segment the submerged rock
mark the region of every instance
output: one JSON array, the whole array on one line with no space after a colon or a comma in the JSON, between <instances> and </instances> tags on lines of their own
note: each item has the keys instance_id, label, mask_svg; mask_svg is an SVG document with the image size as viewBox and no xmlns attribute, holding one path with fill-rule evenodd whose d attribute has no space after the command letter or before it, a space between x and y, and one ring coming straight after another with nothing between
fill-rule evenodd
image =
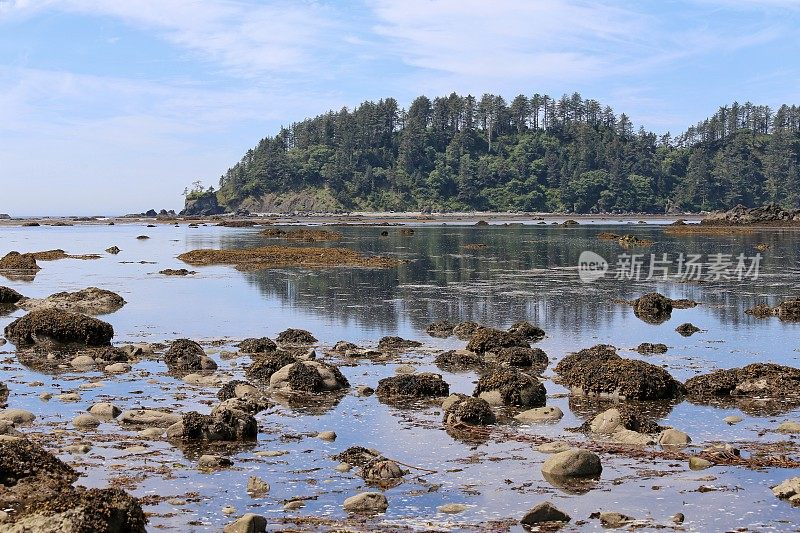
<instances>
[{"instance_id":1,"label":"submerged rock","mask_svg":"<svg viewBox=\"0 0 800 533\"><path fill-rule=\"evenodd\" d=\"M526 321L520 321L512 325L508 330L509 333L520 336L524 339L534 342L541 340L545 337L545 333L543 329Z\"/></svg>"},{"instance_id":2,"label":"submerged rock","mask_svg":"<svg viewBox=\"0 0 800 533\"><path fill-rule=\"evenodd\" d=\"M434 363L441 369L452 372L481 369L489 364L479 355L467 350L450 350L441 353L436 356Z\"/></svg>"},{"instance_id":3,"label":"submerged rock","mask_svg":"<svg viewBox=\"0 0 800 533\"><path fill-rule=\"evenodd\" d=\"M699 328L690 323L685 323L678 326L675 330L684 337L688 337L692 335L697 332L701 331Z\"/></svg>"},{"instance_id":4,"label":"submerged rock","mask_svg":"<svg viewBox=\"0 0 800 533\"><path fill-rule=\"evenodd\" d=\"M453 330L456 325L446 320L441 320L432 323L426 328L426 332L431 336L439 338L445 338L449 337L453 334Z\"/></svg>"},{"instance_id":5,"label":"submerged rock","mask_svg":"<svg viewBox=\"0 0 800 533\"><path fill-rule=\"evenodd\" d=\"M745 398L756 398L784 402L789 405L795 405L800 404L800 369L772 363L755 363L741 368L715 371L709 374L700 375L689 379L685 384L687 394L692 401L733 400Z\"/></svg>"},{"instance_id":6,"label":"submerged rock","mask_svg":"<svg viewBox=\"0 0 800 533\"><path fill-rule=\"evenodd\" d=\"M378 344L378 348L385 351L392 350L399 350L423 346L421 342L405 339L395 336L386 336L381 338Z\"/></svg>"},{"instance_id":7,"label":"submerged rock","mask_svg":"<svg viewBox=\"0 0 800 533\"><path fill-rule=\"evenodd\" d=\"M13 289L4 286L0 286L0 304L14 304L18 302L25 297Z\"/></svg>"},{"instance_id":8,"label":"submerged rock","mask_svg":"<svg viewBox=\"0 0 800 533\"><path fill-rule=\"evenodd\" d=\"M518 334L500 330L482 327L475 331L468 343L466 349L474 352L480 354L497 351L504 348L519 347L530 347L528 342L523 336Z\"/></svg>"},{"instance_id":9,"label":"submerged rock","mask_svg":"<svg viewBox=\"0 0 800 533\"><path fill-rule=\"evenodd\" d=\"M504 368L497 368L480 377L473 395L483 399L493 405L504 405L520 407L540 407L545 405L546 399L546 391L544 385L534 378L520 372Z\"/></svg>"},{"instance_id":10,"label":"submerged rock","mask_svg":"<svg viewBox=\"0 0 800 533\"><path fill-rule=\"evenodd\" d=\"M659 324L665 322L670 318L673 307L672 300L658 293L654 292L643 295L633 302L634 314L643 321L654 324Z\"/></svg>"},{"instance_id":11,"label":"submerged rock","mask_svg":"<svg viewBox=\"0 0 800 533\"><path fill-rule=\"evenodd\" d=\"M254 354L274 352L277 348L277 344L267 337L263 337L259 338L248 338L235 345L243 353Z\"/></svg>"},{"instance_id":12,"label":"submerged rock","mask_svg":"<svg viewBox=\"0 0 800 533\"><path fill-rule=\"evenodd\" d=\"M281 344L300 345L310 345L319 341L307 330L290 328L279 333L276 339L277 343Z\"/></svg>"},{"instance_id":13,"label":"submerged rock","mask_svg":"<svg viewBox=\"0 0 800 533\"><path fill-rule=\"evenodd\" d=\"M555 370L561 383L585 394L592 394L639 400L650 400L677 398L683 391L683 386L661 367L640 360L624 359L617 354L614 347L607 345L597 345L591 348L582 350L568 355L556 365Z\"/></svg>"},{"instance_id":14,"label":"submerged rock","mask_svg":"<svg viewBox=\"0 0 800 533\"><path fill-rule=\"evenodd\" d=\"M444 414L444 420L446 424L486 425L495 424L496 418L488 402L480 398L471 397L464 395L449 405Z\"/></svg>"},{"instance_id":15,"label":"submerged rock","mask_svg":"<svg viewBox=\"0 0 800 533\"><path fill-rule=\"evenodd\" d=\"M223 409L214 412L210 415L205 415L195 412L191 412L184 414L181 421L170 426L167 430L168 437L180 439L187 442L219 442L252 441L256 439L258 434L258 426L254 417L249 413L235 409Z\"/></svg>"},{"instance_id":16,"label":"submerged rock","mask_svg":"<svg viewBox=\"0 0 800 533\"><path fill-rule=\"evenodd\" d=\"M59 292L42 299L26 299L17 305L28 311L47 309L54 309L90 315L96 315L113 313L121 308L127 303L121 296L113 292L95 287L91 287L73 292Z\"/></svg>"},{"instance_id":17,"label":"submerged rock","mask_svg":"<svg viewBox=\"0 0 800 533\"><path fill-rule=\"evenodd\" d=\"M657 354L662 354L667 353L668 349L667 345L662 343L657 343L655 344L646 342L639 345L636 350L640 354L644 355Z\"/></svg>"},{"instance_id":18,"label":"submerged rock","mask_svg":"<svg viewBox=\"0 0 800 533\"><path fill-rule=\"evenodd\" d=\"M316 393L339 390L349 387L349 382L336 366L316 361L299 361L288 364L277 371L270 376L270 387L291 392L310 393Z\"/></svg>"},{"instance_id":19,"label":"submerged rock","mask_svg":"<svg viewBox=\"0 0 800 533\"><path fill-rule=\"evenodd\" d=\"M380 453L360 446L353 446L332 457L335 460L357 467L362 467L380 456Z\"/></svg>"},{"instance_id":20,"label":"submerged rock","mask_svg":"<svg viewBox=\"0 0 800 533\"><path fill-rule=\"evenodd\" d=\"M6 337L18 344L37 344L41 343L74 344L89 346L104 346L109 345L113 334L113 327L109 324L100 320L76 313L54 309L43 309L33 311L9 324L4 331Z\"/></svg>"},{"instance_id":21,"label":"submerged rock","mask_svg":"<svg viewBox=\"0 0 800 533\"><path fill-rule=\"evenodd\" d=\"M407 400L426 398L444 397L449 394L449 386L440 375L431 373L416 373L399 375L381 379L376 390L376 394L381 401L394 402L400 402Z\"/></svg>"},{"instance_id":22,"label":"submerged rock","mask_svg":"<svg viewBox=\"0 0 800 533\"><path fill-rule=\"evenodd\" d=\"M209 357L205 353L202 347L196 342L189 339L182 338L174 341L164 355L164 361L171 372L180 373L186 373L198 371L208 371L217 369L217 364Z\"/></svg>"}]
</instances>

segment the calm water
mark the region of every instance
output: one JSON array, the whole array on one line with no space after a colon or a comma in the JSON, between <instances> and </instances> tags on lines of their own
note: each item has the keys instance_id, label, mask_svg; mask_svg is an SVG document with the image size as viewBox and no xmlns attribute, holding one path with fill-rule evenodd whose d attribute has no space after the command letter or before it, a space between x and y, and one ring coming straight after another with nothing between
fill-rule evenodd
<instances>
[{"instance_id":1,"label":"calm water","mask_svg":"<svg viewBox=\"0 0 800 533\"><path fill-rule=\"evenodd\" d=\"M428 349L402 356L395 362L341 367L351 384L373 386L403 362L443 374L454 392L472 393L476 375L443 373L431 364L434 350L464 347L458 339L435 339L424 334L426 325L436 319L472 320L500 328L525 319L544 327L547 337L538 344L555 362L569 352L599 343L614 344L626 357L643 357L632 351L640 342L662 342L671 347L666 354L645 357L683 380L702 372L767 360L799 367L800 325L744 315L745 308L798 295L800 248L793 232L757 233L753 235L669 237L656 225L586 225L567 227L535 224L481 227L445 225L416 226L413 237L400 236L398 227L339 227L345 238L335 245L409 260L396 269L268 270L242 273L228 266L195 268L200 274L186 278L160 276L159 269L187 267L176 256L191 249L247 247L277 242L260 237L258 228L120 225L0 229L0 253L61 248L70 253L102 253L102 260L45 262L33 281L0 280L30 298L94 285L120 293L129 303L118 312L102 317L115 327L115 343L167 341L179 337L226 341L212 355L220 365L220 377L241 377L249 358L223 357L232 342L246 337L273 336L290 326L311 330L324 348L342 339L370 346L387 334L423 341ZM491 438L484 444L466 444L449 436L441 427L439 408L395 409L368 398L345 395L326 410L311 411L282 406L257 415L262 430L258 444L233 455L234 469L201 475L192 467L195 456L166 442L144 441L111 422L83 435L72 432L69 420L96 401L112 400L121 407L168 406L181 410L209 411L218 388L189 386L166 375L163 363L143 360L129 374L113 378L97 373L39 374L19 365L9 344L5 345L0 375L13 391L8 405L31 410L40 417L29 432L46 434L51 450L79 440L96 442L88 455L60 454L84 473L83 484L103 486L124 476L133 495L172 495L188 501L151 506L151 525L183 531L217 530L230 520L220 510L230 504L240 513L254 511L279 520L284 499L310 498L297 515L342 518L341 501L365 487L356 473L337 473L329 456L355 444L378 448L388 457L435 472L412 471L405 483L386 492L390 505L382 523L444 529L475 529L491 519L518 518L538 502L548 498L577 521L598 510L613 510L670 526L669 517L678 512L686 514L685 530L703 531L745 527L758 530L797 530L800 511L774 498L768 488L800 471L717 467L696 473L673 461L634 460L604 455L604 472L598 485L585 495L568 494L544 481L539 470L544 457L528 444ZM580 253L589 249L605 257L613 267L623 250L617 243L596 239L598 231L630 233L656 241L652 247L635 251L647 255L710 254L755 255L755 243L771 244L761 262L759 280L688 282L604 278L589 284L580 281L576 267ZM787 440L773 434L759 435L784 420L800 418L797 410L770 417L685 403L652 408L660 423L688 431L695 443ZM579 425L597 410L568 400L564 389L547 380L548 404L560 406L566 415L557 425L506 427L516 433L581 440L583 435L565 430ZM694 309L674 311L670 320L660 325L645 324L615 300L630 300L653 290L703 303ZM244 492L248 475L260 475L273 486L267 498L253 500ZM40 392L82 391L79 403L39 400ZM445 503L466 503L469 510L454 516L437 514L436 507ZM704 330L687 339L673 329L688 321ZM332 444L307 436L328 428L339 435ZM270 459L252 455L257 450L285 450L288 454ZM740 425L728 426L722 419L731 413L746 417ZM123 250L115 257L101 251L114 244ZM0 316L0 328L23 313ZM465 251L464 244L484 243L486 248ZM590 520L581 529L601 528L597 520ZM702 484L721 490L697 493ZM101 387L79 388L96 380Z\"/></svg>"}]
</instances>

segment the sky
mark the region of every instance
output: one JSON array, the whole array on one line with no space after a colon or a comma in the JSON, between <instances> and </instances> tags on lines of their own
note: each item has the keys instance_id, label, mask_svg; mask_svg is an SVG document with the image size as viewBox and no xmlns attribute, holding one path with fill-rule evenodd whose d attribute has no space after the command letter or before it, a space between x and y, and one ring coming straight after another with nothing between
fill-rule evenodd
<instances>
[{"instance_id":1,"label":"sky","mask_svg":"<svg viewBox=\"0 0 800 533\"><path fill-rule=\"evenodd\" d=\"M575 0L293 0L0 0L0 212L14 216L123 214L151 209L181 209L183 189L197 179L210 186L261 138L276 133L279 127L320 113L390 96L406 106L418 95L501 93L509 101L517 95L580 93L626 114L650 131L679 133L732 101L773 105L800 104L800 0L652 0L591 2Z\"/></svg>"}]
</instances>

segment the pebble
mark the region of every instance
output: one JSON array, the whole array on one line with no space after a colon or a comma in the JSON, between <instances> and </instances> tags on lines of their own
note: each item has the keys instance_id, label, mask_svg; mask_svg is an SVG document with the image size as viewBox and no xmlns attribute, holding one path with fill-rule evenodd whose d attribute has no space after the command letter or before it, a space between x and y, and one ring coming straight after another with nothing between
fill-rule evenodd
<instances>
[{"instance_id":1,"label":"pebble","mask_svg":"<svg viewBox=\"0 0 800 533\"><path fill-rule=\"evenodd\" d=\"M685 515L682 513L675 513L677 514L673 515L671 519L673 523L677 524L681 524L683 523L685 519Z\"/></svg>"},{"instance_id":2,"label":"pebble","mask_svg":"<svg viewBox=\"0 0 800 533\"><path fill-rule=\"evenodd\" d=\"M732 425L739 423L743 421L743 418L739 416L731 415L733 416L728 416L723 419L727 424Z\"/></svg>"},{"instance_id":3,"label":"pebble","mask_svg":"<svg viewBox=\"0 0 800 533\"><path fill-rule=\"evenodd\" d=\"M551 455L542 466L542 473L560 477L582 477L599 475L602 471L601 461L598 455L588 450L580 449L576 448Z\"/></svg>"},{"instance_id":4,"label":"pebble","mask_svg":"<svg viewBox=\"0 0 800 533\"><path fill-rule=\"evenodd\" d=\"M222 513L226 515L230 515L235 513L236 511L237 510L233 507L231 506L227 506L222 508Z\"/></svg>"},{"instance_id":5,"label":"pebble","mask_svg":"<svg viewBox=\"0 0 800 533\"><path fill-rule=\"evenodd\" d=\"M39 398L44 401L48 401L53 398L53 394L52 393L44 392L39 395Z\"/></svg>"}]
</instances>

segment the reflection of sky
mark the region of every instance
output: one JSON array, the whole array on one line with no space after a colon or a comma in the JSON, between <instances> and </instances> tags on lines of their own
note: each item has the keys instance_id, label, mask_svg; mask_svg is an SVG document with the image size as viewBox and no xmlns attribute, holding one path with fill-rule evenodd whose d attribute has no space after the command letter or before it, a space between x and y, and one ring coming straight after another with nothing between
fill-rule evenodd
<instances>
[{"instance_id":1,"label":"reflection of sky","mask_svg":"<svg viewBox=\"0 0 800 533\"><path fill-rule=\"evenodd\" d=\"M119 292L129 302L121 311L103 318L114 324L117 341L159 341L183 336L202 339L272 335L288 327L308 328L326 345L342 339L367 344L389 333L422 340L431 347L462 347L462 341L429 338L423 327L435 318L470 319L501 327L524 318L541 325L549 334L539 345L556 361L569 351L603 342L621 347L627 357L641 357L630 350L643 341L669 344L668 354L646 357L682 380L715 367L733 367L764 359L797 366L798 326L746 316L742 312L765 295L771 301L794 294L797 250L790 235L775 234L721 238L670 239L650 227L628 228L658 241L652 252L751 252L754 242L771 241L773 249L765 255L764 276L758 285L620 283L609 279L584 286L570 268L584 248L609 257L621 251L615 244L594 239L596 229L539 227L511 228L420 228L412 238L400 237L392 227L388 238L379 238L380 229L345 227L343 245L374 253L397 253L414 261L396 270L283 270L241 273L227 266L199 268L199 275L187 278L159 276L159 269L185 267L175 256L198 247L249 246L264 242L253 229L121 226L0 228L0 253L62 248L71 253L94 253L116 244L123 252L97 260L44 262L34 282L2 282L32 298L93 285ZM280 500L297 496L320 495L306 504L305 514L341 516L340 501L363 485L352 474L332 474L329 456L353 444L372 446L405 463L440 472L389 490L389 520L434 516L436 505L464 502L474 506L456 519L472 522L514 516L546 498L579 520L593 511L611 509L664 522L675 512L685 512L689 529L710 530L747 526L781 518L797 522L798 511L776 501L767 488L798 472L782 471L753 472L729 467L694 473L664 463L650 464L603 457L606 468L599 488L581 496L568 496L542 480L539 466L544 457L525 443L509 442L475 446L456 441L440 429L438 409L428 408L411 413L380 404L375 397L361 398L348 395L330 413L303 416L284 407L258 416L262 429L258 449L289 449L289 456L254 461L249 451L236 456L236 463L245 469L200 476L181 468L174 480L149 479L137 487L136 494L199 492L215 499L191 506L192 512L213 524L225 523L218 510L224 505L280 517ZM74 390L87 375L65 383L12 365L8 369L12 406L30 409L58 428L95 400L116 398L125 407L143 405L207 411L216 390L192 388L160 375L156 386L135 373L113 381L104 388L83 391L80 405L38 401L40 391ZM746 416L742 424L730 427L721 419L740 410L697 406L684 402L661 412L661 423L687 430L696 442L750 440L799 412L768 418ZM635 318L630 307L613 303L614 298L631 299L651 289L704 302L695 309L675 310L670 321L654 327ZM566 391L547 380L548 404L559 406L566 414L559 424L519 429L524 434L580 439L564 429L580 425L593 410L571 409L567 397L551 397ZM342 366L351 384L376 386L379 378L393 374L393 365ZM252 473L263 475L274 487L266 501L252 502L234 490ZM314 432L334 428L339 436L334 444L306 438L296 443L279 440L282 432ZM444 374L453 392L472 393L474 374ZM685 493L703 484L746 487L738 492ZM215 355L223 373L239 376L246 359L226 361ZM688 320L705 330L689 338L680 337L673 328ZM97 443L90 462L121 455L108 444ZM438 371L425 355L404 357L422 370ZM94 469L86 482L102 485L114 474ZM171 446L158 445L172 462L186 462ZM487 249L463 253L463 243L486 242ZM441 489L418 496L409 491L430 489L428 483L443 483ZM137 370L162 371L160 363L139 363ZM642 469L678 471L669 477L656 477ZM633 482L613 486L610 481L630 475ZM28 390L23 384L42 380L46 386ZM711 483L696 480L709 472L718 478ZM174 393L190 392L187 399L176 403ZM22 313L0 318L0 328ZM472 454L481 454L481 462L463 462ZM305 474L298 471L318 467L324 470ZM150 234L150 240L136 241L138 234ZM434 430L417 427L420 422L434 426ZM119 431L109 423L100 430Z\"/></svg>"}]
</instances>

